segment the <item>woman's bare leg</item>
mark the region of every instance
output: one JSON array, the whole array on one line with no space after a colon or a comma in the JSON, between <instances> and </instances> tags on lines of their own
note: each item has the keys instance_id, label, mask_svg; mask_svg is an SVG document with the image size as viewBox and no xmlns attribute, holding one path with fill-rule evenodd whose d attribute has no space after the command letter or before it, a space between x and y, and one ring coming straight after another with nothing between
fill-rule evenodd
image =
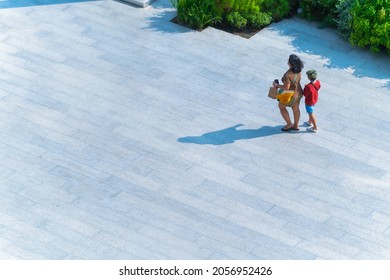
<instances>
[{"instance_id":1,"label":"woman's bare leg","mask_svg":"<svg viewBox=\"0 0 390 280\"><path fill-rule=\"evenodd\" d=\"M291 121L288 110L287 110L286 106L279 103L278 106L279 106L280 112L282 116L286 123L286 126L283 128L289 128L293 126L293 123Z\"/></svg>"},{"instance_id":2,"label":"woman's bare leg","mask_svg":"<svg viewBox=\"0 0 390 280\"><path fill-rule=\"evenodd\" d=\"M293 127L297 129L298 129L299 122L300 118L300 111L299 106L300 100L298 100L292 107L294 119L294 122Z\"/></svg>"}]
</instances>

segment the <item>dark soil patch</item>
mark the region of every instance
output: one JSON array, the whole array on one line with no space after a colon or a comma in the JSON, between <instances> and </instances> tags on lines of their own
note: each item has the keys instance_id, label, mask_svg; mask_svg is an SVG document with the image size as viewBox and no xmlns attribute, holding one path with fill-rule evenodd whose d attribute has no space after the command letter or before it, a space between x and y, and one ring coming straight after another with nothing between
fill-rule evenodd
<instances>
[{"instance_id":1,"label":"dark soil patch","mask_svg":"<svg viewBox=\"0 0 390 280\"><path fill-rule=\"evenodd\" d=\"M246 27L248 28L240 29L234 28L223 22L212 26L213 27L220 30L236 35L240 36L247 39L251 38L254 35L264 28L265 27L257 29ZM177 16L170 21L172 22L179 25L192 29L191 27L178 21ZM199 31L203 31L201 30L196 30Z\"/></svg>"},{"instance_id":2,"label":"dark soil patch","mask_svg":"<svg viewBox=\"0 0 390 280\"><path fill-rule=\"evenodd\" d=\"M216 24L218 25L213 26L214 28L240 36L247 39L251 38L254 35L264 28L255 29L250 27L247 27L242 29L238 29L231 26L223 22L221 23Z\"/></svg>"}]
</instances>

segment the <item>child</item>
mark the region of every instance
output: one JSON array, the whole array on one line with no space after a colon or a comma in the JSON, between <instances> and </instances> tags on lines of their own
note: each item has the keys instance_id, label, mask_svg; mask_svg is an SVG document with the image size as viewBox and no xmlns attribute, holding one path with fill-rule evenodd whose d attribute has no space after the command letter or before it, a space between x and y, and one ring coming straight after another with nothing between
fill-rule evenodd
<instances>
[{"instance_id":1,"label":"child","mask_svg":"<svg viewBox=\"0 0 390 280\"><path fill-rule=\"evenodd\" d=\"M307 112L309 116L309 120L303 124L310 126L306 129L311 132L317 133L318 130L317 125L316 118L314 114L314 107L318 100L318 90L320 89L321 85L319 80L316 80L317 76L317 72L314 70L308 70L306 73L308 78L310 81L309 83L305 85L304 91L303 95L305 96L305 104L306 112Z\"/></svg>"}]
</instances>

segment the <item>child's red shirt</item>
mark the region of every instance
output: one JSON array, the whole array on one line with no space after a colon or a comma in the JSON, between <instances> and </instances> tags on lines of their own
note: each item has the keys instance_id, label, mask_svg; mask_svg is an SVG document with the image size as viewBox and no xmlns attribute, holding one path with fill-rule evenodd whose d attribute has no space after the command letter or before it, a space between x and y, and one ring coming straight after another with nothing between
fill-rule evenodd
<instances>
[{"instance_id":1,"label":"child's red shirt","mask_svg":"<svg viewBox=\"0 0 390 280\"><path fill-rule=\"evenodd\" d=\"M316 104L318 100L318 90L320 89L321 85L320 81L319 80L315 80L313 83L309 83L305 86L303 94L305 97L305 104L309 106L312 106ZM317 88L317 89L315 88L316 86ZM314 87L313 85L314 83Z\"/></svg>"}]
</instances>

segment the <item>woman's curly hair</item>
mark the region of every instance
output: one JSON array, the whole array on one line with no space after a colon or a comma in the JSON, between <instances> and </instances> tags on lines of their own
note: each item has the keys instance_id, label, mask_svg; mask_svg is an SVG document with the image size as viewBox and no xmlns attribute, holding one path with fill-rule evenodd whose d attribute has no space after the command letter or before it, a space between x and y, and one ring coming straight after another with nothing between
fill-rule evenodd
<instances>
[{"instance_id":1,"label":"woman's curly hair","mask_svg":"<svg viewBox=\"0 0 390 280\"><path fill-rule=\"evenodd\" d=\"M291 68L294 73L300 73L304 67L303 63L300 58L296 55L295 54L291 54L289 57L289 60L288 60L291 66Z\"/></svg>"}]
</instances>

